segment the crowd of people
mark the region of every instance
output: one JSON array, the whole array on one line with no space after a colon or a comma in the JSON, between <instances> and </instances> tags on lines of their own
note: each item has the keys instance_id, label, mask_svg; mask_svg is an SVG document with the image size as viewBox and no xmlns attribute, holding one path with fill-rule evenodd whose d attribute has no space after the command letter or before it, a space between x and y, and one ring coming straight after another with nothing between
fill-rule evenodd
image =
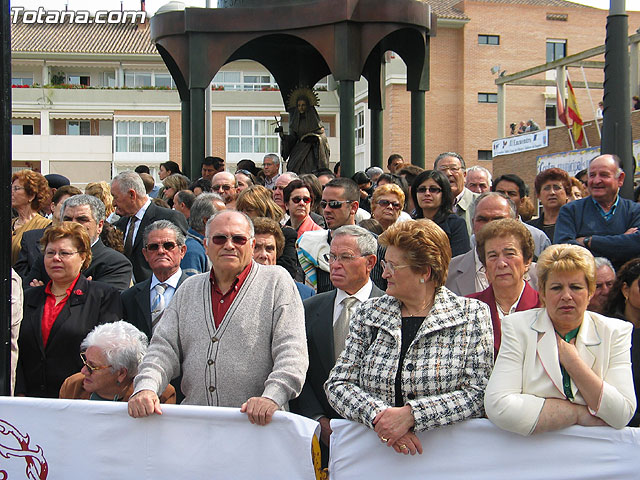
<instances>
[{"instance_id":1,"label":"crowd of people","mask_svg":"<svg viewBox=\"0 0 640 480\"><path fill-rule=\"evenodd\" d=\"M368 425L386 445L403 455L423 452L419 432L485 415L500 428L525 435L577 425L640 426L636 401L640 380L640 206L618 195L625 175L616 155L597 155L576 178L555 167L537 174L533 187L543 209L537 215L526 184L517 174L506 174L494 179L485 167L470 167L456 152L444 152L426 170L406 163L400 154L389 156L386 173L377 166L344 179L335 167L300 176L285 171L277 154L266 155L261 169L248 159L238 163L236 173L227 172L222 158L206 158L199 179L189 180L174 161L160 165L160 187L144 166L86 187L84 194L63 177L23 170L12 177L12 316L12 387L16 396L124 401L133 418L162 413L161 403L237 407L255 424L267 425L276 411L286 409L320 422L323 464L327 464L332 418L345 418Z\"/></svg>"}]
</instances>

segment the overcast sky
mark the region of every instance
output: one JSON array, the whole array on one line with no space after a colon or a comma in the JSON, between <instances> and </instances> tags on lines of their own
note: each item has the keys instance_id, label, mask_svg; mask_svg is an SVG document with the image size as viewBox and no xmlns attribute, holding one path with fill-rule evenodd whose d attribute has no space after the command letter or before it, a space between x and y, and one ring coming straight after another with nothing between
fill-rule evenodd
<instances>
[{"instance_id":1,"label":"overcast sky","mask_svg":"<svg viewBox=\"0 0 640 480\"><path fill-rule=\"evenodd\" d=\"M89 10L93 12L96 10L120 10L121 6L121 0L15 0L11 0L11 6L21 6L29 10L37 10L39 6L47 10L59 9L63 9L67 3L70 10ZM575 3L578 3L604 9L609 9L609 0L576 0ZM146 0L146 10L151 14L164 4L168 3L168 0ZM140 6L140 0L122 0L123 5L125 10L139 10ZM640 0L626 0L626 9L640 11ZM206 0L184 0L185 5L202 7L206 6ZM217 6L217 0L210 0L210 5Z\"/></svg>"}]
</instances>

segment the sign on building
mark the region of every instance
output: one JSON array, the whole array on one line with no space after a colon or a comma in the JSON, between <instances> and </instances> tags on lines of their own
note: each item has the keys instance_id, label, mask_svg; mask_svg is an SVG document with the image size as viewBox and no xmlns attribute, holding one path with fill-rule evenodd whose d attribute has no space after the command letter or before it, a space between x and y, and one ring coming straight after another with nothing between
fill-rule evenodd
<instances>
[{"instance_id":1,"label":"sign on building","mask_svg":"<svg viewBox=\"0 0 640 480\"><path fill-rule=\"evenodd\" d=\"M492 156L495 157L501 155L513 154L536 149L544 148L548 146L548 129L536 131L526 134L495 140L492 147Z\"/></svg>"}]
</instances>

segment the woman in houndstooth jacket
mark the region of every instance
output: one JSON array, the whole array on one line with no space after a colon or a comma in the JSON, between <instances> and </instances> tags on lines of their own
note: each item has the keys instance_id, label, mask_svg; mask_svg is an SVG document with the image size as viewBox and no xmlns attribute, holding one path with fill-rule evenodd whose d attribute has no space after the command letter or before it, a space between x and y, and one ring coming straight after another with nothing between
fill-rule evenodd
<instances>
[{"instance_id":1,"label":"woman in houndstooth jacket","mask_svg":"<svg viewBox=\"0 0 640 480\"><path fill-rule=\"evenodd\" d=\"M379 242L386 247L383 276L388 282L387 295L364 302L356 310L352 319L345 349L338 359L325 385L329 402L344 418L360 422L374 429L382 441L399 453L409 454L422 453L421 443L414 433L483 415L483 393L493 367L493 342L490 314L486 305L478 301L457 296L444 287L451 254L448 237L433 221L422 219L394 224L380 236Z\"/></svg>"}]
</instances>

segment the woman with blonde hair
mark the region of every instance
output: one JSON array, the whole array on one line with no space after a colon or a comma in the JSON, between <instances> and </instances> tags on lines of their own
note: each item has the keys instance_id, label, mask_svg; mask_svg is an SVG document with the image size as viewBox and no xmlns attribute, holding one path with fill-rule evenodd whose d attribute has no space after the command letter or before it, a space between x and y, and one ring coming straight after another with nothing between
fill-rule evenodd
<instances>
[{"instance_id":1,"label":"woman with blonde hair","mask_svg":"<svg viewBox=\"0 0 640 480\"><path fill-rule=\"evenodd\" d=\"M17 212L18 216L12 220L11 226L12 230L11 247L11 265L13 266L17 260L21 247L22 237L25 232L32 230L45 228L52 222L38 213L47 202L50 201L50 190L47 181L44 176L37 172L27 169L12 174L11 183L11 206Z\"/></svg>"},{"instance_id":2,"label":"woman with blonde hair","mask_svg":"<svg viewBox=\"0 0 640 480\"><path fill-rule=\"evenodd\" d=\"M107 221L111 223L116 220L112 221L109 217L115 212L115 208L113 204L113 197L111 193L110 185L105 181L101 181L99 182L94 182L88 183L85 189L85 194L91 195L96 197L102 201L105 206L105 213L107 217Z\"/></svg>"},{"instance_id":3,"label":"woman with blonde hair","mask_svg":"<svg viewBox=\"0 0 640 480\"><path fill-rule=\"evenodd\" d=\"M398 220L405 204L405 195L402 189L396 184L390 183L378 187L374 190L371 203L371 210L372 218L378 221L384 230L388 228Z\"/></svg>"},{"instance_id":4,"label":"woman with blonde hair","mask_svg":"<svg viewBox=\"0 0 640 480\"><path fill-rule=\"evenodd\" d=\"M484 403L487 417L500 428L523 435L561 429L572 425L625 427L635 413L636 403L630 358L632 324L588 311L587 306L596 289L595 262L591 253L582 246L559 244L548 247L540 256L537 263L538 287L545 307L515 313L504 318L502 324L502 342L493 372L486 390Z\"/></svg>"}]
</instances>

